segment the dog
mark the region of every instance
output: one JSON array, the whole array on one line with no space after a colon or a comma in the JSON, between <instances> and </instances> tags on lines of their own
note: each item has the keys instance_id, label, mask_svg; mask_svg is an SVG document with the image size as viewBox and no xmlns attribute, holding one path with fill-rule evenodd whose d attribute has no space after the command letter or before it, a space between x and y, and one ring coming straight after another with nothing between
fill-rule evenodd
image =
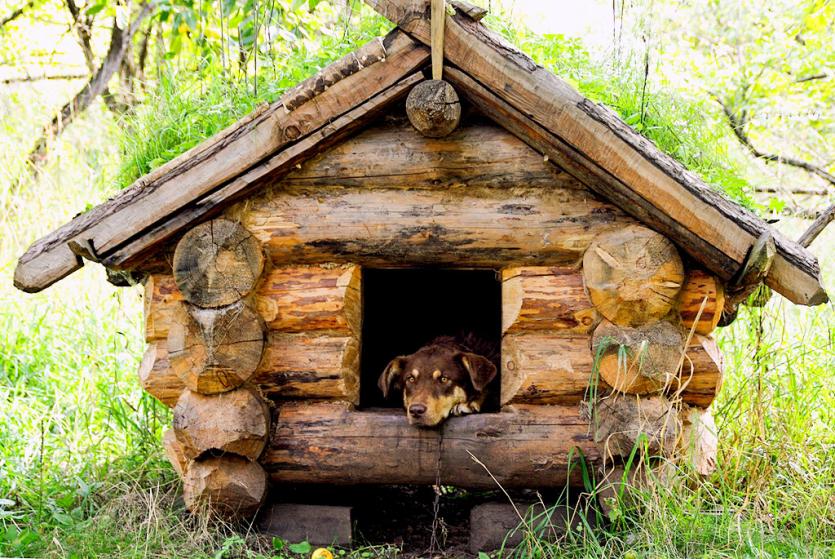
<instances>
[{"instance_id":1,"label":"dog","mask_svg":"<svg viewBox=\"0 0 835 559\"><path fill-rule=\"evenodd\" d=\"M435 427L452 415L453 416L479 412L484 404L488 386L497 375L496 356L494 350L471 335L462 337L442 336L433 340L410 355L394 357L379 377L378 386L386 399L392 391L402 390L404 407L410 424L420 427Z\"/></svg>"}]
</instances>

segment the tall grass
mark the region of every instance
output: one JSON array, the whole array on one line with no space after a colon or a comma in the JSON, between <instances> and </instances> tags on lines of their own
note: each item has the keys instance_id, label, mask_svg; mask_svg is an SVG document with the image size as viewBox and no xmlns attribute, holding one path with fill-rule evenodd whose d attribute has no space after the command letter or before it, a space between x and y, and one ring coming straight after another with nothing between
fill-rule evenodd
<instances>
[{"instance_id":1,"label":"tall grass","mask_svg":"<svg viewBox=\"0 0 835 559\"><path fill-rule=\"evenodd\" d=\"M53 150L50 164L30 182L22 160L38 124L74 90L71 86L46 89L44 85L7 87L0 95L2 114L0 145L0 381L0 555L63 557L158 557L267 556L280 553L250 534L236 535L228 527L203 525L183 515L176 477L160 453L159 438L171 412L141 391L134 373L143 349L139 288L117 289L106 283L101 268L88 267L38 295L25 295L11 288L14 263L27 244L123 186L229 124L263 100L271 98L383 27L374 21L344 42L336 37L320 51L301 53L252 93L251 85L225 81L218 76L199 84L170 73L137 112L118 124L98 105L72 125ZM616 511L615 523L595 531L573 530L557 544L541 539L521 555L534 557L831 557L835 539L835 396L835 314L832 304L812 309L795 307L776 296L763 310L744 310L736 323L718 334L726 359L726 382L714 407L720 439L719 471L704 481L683 475L683 482L636 494L637 508ZM540 38L492 19L503 32L542 63L568 78L586 94L610 105L669 152L738 199L747 200L744 167L724 148L723 133L700 117L706 107L671 96L642 92L640 71L599 69L578 42L556 37ZM828 291L835 294L834 230L829 230L812 247L822 258ZM803 224L780 223L790 236L797 236Z\"/></svg>"}]
</instances>

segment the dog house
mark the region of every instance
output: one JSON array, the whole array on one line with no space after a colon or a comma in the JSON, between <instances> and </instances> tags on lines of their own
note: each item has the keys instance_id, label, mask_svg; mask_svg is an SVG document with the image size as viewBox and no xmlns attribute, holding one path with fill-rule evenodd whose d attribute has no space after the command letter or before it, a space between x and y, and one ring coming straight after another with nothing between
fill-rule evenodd
<instances>
[{"instance_id":1,"label":"dog house","mask_svg":"<svg viewBox=\"0 0 835 559\"><path fill-rule=\"evenodd\" d=\"M429 3L417 0L366 0L399 27L340 60L204 143L138 180L134 185L33 244L20 259L14 281L24 291L40 291L92 260L112 270L114 279L144 282L147 349L138 374L143 388L174 410L174 422L163 443L183 481L187 505L207 503L227 512L250 514L262 504L270 484L447 484L468 487L554 487L581 482L580 459L594 467L624 459L643 435L649 452L688 459L702 474L712 468L715 440L709 408L722 383L722 359L711 333L721 320L732 320L736 305L761 282L797 304L816 305L827 301L815 257L745 209L722 197L603 107L588 100L481 25L481 11L461 1L450 2L442 50L447 90L428 101L448 126L441 133L419 120L406 99L416 86L426 85L432 39ZM501 368L492 406L482 413L452 418L435 431L409 426L402 409L382 401L374 388L385 361L460 328L478 329L501 345Z\"/></svg>"}]
</instances>

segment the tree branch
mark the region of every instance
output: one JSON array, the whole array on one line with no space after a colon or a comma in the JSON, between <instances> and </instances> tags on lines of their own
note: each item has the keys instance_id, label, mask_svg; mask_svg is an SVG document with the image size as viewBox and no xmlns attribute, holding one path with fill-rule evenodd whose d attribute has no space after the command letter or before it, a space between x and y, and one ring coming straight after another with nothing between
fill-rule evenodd
<instances>
[{"instance_id":1,"label":"tree branch","mask_svg":"<svg viewBox=\"0 0 835 559\"><path fill-rule=\"evenodd\" d=\"M2 79L0 83L5 84L20 83L24 83L47 80L71 80L88 78L90 74L84 73L68 73L50 74L44 73L44 74L20 76L11 77Z\"/></svg>"},{"instance_id":2,"label":"tree branch","mask_svg":"<svg viewBox=\"0 0 835 559\"><path fill-rule=\"evenodd\" d=\"M13 21L22 15L26 9L31 8L34 4L35 0L28 0L28 2L22 6L16 9L6 16L0 20L0 28Z\"/></svg>"},{"instance_id":3,"label":"tree branch","mask_svg":"<svg viewBox=\"0 0 835 559\"><path fill-rule=\"evenodd\" d=\"M800 237L797 242L804 247L808 247L830 222L835 221L835 203L823 211Z\"/></svg>"},{"instance_id":4,"label":"tree branch","mask_svg":"<svg viewBox=\"0 0 835 559\"><path fill-rule=\"evenodd\" d=\"M43 134L36 143L29 157L30 162L36 165L43 159L50 139L58 136L65 126L89 107L96 98L104 92L110 79L120 66L132 38L144 18L151 13L154 3L148 3L143 5L133 22L125 29L120 28L116 18L114 18L110 44L107 54L101 65L91 79L84 87L72 100L62 107L61 111L44 128Z\"/></svg>"},{"instance_id":5,"label":"tree branch","mask_svg":"<svg viewBox=\"0 0 835 559\"><path fill-rule=\"evenodd\" d=\"M818 176L835 187L835 176L831 174L821 167L799 159L761 151L752 144L745 130L747 123L747 114L743 109L738 116L718 95L711 93L714 98L720 104L734 134L742 145L755 157L771 163L777 163L791 166L802 169L811 174Z\"/></svg>"}]
</instances>

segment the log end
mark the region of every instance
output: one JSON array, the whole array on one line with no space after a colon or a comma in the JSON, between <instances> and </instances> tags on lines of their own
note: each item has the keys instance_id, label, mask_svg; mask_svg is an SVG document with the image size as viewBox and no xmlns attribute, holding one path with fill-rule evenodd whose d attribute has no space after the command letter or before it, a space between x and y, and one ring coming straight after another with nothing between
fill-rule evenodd
<instances>
[{"instance_id":1,"label":"log end","mask_svg":"<svg viewBox=\"0 0 835 559\"><path fill-rule=\"evenodd\" d=\"M461 105L457 93L450 84L442 80L427 80L416 85L410 92L407 98L406 105L407 116L416 130L426 137L437 138L446 136L456 129L460 121L461 113Z\"/></svg>"},{"instance_id":2,"label":"log end","mask_svg":"<svg viewBox=\"0 0 835 559\"><path fill-rule=\"evenodd\" d=\"M210 513L227 519L250 518L255 514L264 502L267 494L267 474L260 464L235 455L225 455L192 462L187 470L184 480L184 498L186 506L192 513Z\"/></svg>"}]
</instances>

